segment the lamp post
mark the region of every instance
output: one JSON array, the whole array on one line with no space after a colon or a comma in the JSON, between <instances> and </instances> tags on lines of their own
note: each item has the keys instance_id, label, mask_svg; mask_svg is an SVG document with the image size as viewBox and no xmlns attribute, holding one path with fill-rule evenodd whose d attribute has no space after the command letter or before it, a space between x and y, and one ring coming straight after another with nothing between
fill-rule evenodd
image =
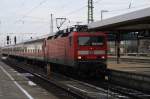
<instances>
[{"instance_id":1,"label":"lamp post","mask_svg":"<svg viewBox=\"0 0 150 99\"><path fill-rule=\"evenodd\" d=\"M129 4L129 7L128 8L130 9L132 5L132 1L134 0L131 0Z\"/></svg>"},{"instance_id":2,"label":"lamp post","mask_svg":"<svg viewBox=\"0 0 150 99\"><path fill-rule=\"evenodd\" d=\"M101 10L101 22L103 19L103 13L106 12L110 12L107 10Z\"/></svg>"},{"instance_id":3,"label":"lamp post","mask_svg":"<svg viewBox=\"0 0 150 99\"><path fill-rule=\"evenodd\" d=\"M53 14L50 14L51 17L50 22L50 33L53 33Z\"/></svg>"}]
</instances>

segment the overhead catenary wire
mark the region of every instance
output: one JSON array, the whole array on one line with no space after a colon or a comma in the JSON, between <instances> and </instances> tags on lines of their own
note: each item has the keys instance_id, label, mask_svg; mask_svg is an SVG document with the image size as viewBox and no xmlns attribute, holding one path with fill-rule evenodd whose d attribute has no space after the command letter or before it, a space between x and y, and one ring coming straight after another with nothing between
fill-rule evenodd
<instances>
[{"instance_id":1,"label":"overhead catenary wire","mask_svg":"<svg viewBox=\"0 0 150 99\"><path fill-rule=\"evenodd\" d=\"M132 10L136 8L142 7L148 5L146 6L150 6L149 4L142 4L144 5L134 6L130 7L130 10L127 6L127 8L118 9L114 10L109 10L108 13L111 12L109 13L113 12L116 12L126 10L124 11L131 10Z\"/></svg>"},{"instance_id":2,"label":"overhead catenary wire","mask_svg":"<svg viewBox=\"0 0 150 99\"><path fill-rule=\"evenodd\" d=\"M47 0L43 0L39 3L37 4L39 5L37 5L32 8L27 12L24 14L23 14L22 18L21 18L14 23L21 22L22 22L23 25L24 23L23 19L26 17L28 17L30 13L39 7L43 4L46 3Z\"/></svg>"},{"instance_id":3,"label":"overhead catenary wire","mask_svg":"<svg viewBox=\"0 0 150 99\"><path fill-rule=\"evenodd\" d=\"M64 15L69 15L74 14L79 11L83 10L85 8L89 6L87 4L77 9L67 13ZM98 0L93 2L93 3L97 3L103 0Z\"/></svg>"},{"instance_id":4,"label":"overhead catenary wire","mask_svg":"<svg viewBox=\"0 0 150 99\"><path fill-rule=\"evenodd\" d=\"M38 8L45 3L47 4L46 1L48 0L40 0L38 4L34 4L37 6L32 6L32 9L31 6L29 10L29 7L27 12L26 12L17 19L19 19L20 17L21 22L19 23L22 23L18 25L21 27L22 27L22 31L23 31L25 25L29 24L30 21L31 25L32 25L33 22L33 31L34 29L34 25L37 24L38 24L38 27L40 27L39 29L43 29L41 27L43 27L41 26L45 27L50 23L45 21L48 21L47 18L44 18L36 16L32 15L34 16L30 16L35 10L36 12ZM68 12L68 15L66 14L67 17L71 15L73 15L79 12L79 11L83 11L87 6L88 5L83 5L83 7L81 3L81 7L79 7L70 12ZM143 6L145 6L145 3L144 5L136 6L132 5L130 9L126 8L118 9L114 10L110 9L109 12L112 13L120 11L128 10L132 10L133 8L137 8ZM94 0L95 5L96 4L101 3L98 5L102 5L104 3L99 2L104 0ZM78 17L81 17L77 19L80 19L81 18L80 22L81 20L83 23L83 19L87 17L85 17L84 17L78 14ZM64 9L66 6L66 9L68 4L66 1L66 4L63 5L59 8L63 7ZM74 22L75 24L75 19L71 20L72 24ZM18 31L21 30L19 27L18 30ZM6 20L9 22L11 21ZM35 26L36 27L37 29L37 26ZM127 5L126 7L128 7ZM86 16L86 14L84 15Z\"/></svg>"},{"instance_id":5,"label":"overhead catenary wire","mask_svg":"<svg viewBox=\"0 0 150 99\"><path fill-rule=\"evenodd\" d=\"M38 5L34 7L29 11L26 13L27 14L22 17L23 18L27 17L31 18L35 18L40 20L44 18L30 16L28 14L32 12L33 10L37 8L41 5L47 1L48 0L44 0L42 1L38 4ZM67 14L64 15L70 16L77 13L83 9L87 7L87 5L85 5L77 9L67 13ZM104 1L102 0L97 0L93 2L97 4L101 1ZM124 10L126 9L120 9L118 10L112 10L108 12L118 11ZM61 7L65 7L66 4L67 6L67 3L65 4ZM133 8L132 6L131 8Z\"/></svg>"},{"instance_id":6,"label":"overhead catenary wire","mask_svg":"<svg viewBox=\"0 0 150 99\"><path fill-rule=\"evenodd\" d=\"M35 10L36 9L47 1L48 0L42 0L38 5L34 7L24 14L22 18L28 17L32 18L30 17L38 19L38 17L29 16L29 14ZM67 14L64 15L70 15L74 14L78 12L88 6L86 5L83 6L77 9L67 13ZM95 0L94 3L98 4L100 1L104 1L102 0ZM62 6L62 7L67 5L69 3L67 3ZM120 10L119 8L118 12ZM112 9L111 13L113 11ZM118 10L113 10L116 11ZM39 19L40 21L40 16ZM131 8L133 8L132 6ZM41 17L41 19L42 19L42 18ZM20 18L20 20L21 20L21 19Z\"/></svg>"},{"instance_id":7,"label":"overhead catenary wire","mask_svg":"<svg viewBox=\"0 0 150 99\"><path fill-rule=\"evenodd\" d=\"M43 4L46 3L47 0L42 0L40 3L32 8L21 17L24 18L32 12ZM20 18L20 20L21 20L21 19Z\"/></svg>"},{"instance_id":8,"label":"overhead catenary wire","mask_svg":"<svg viewBox=\"0 0 150 99\"><path fill-rule=\"evenodd\" d=\"M44 18L40 17L42 18L38 17L30 16L29 14L31 13L36 9L47 1L48 0L42 0L41 2L37 4L38 5L32 8L27 12L24 14L20 20L24 19L22 18L26 18L37 19L33 22L37 21L38 24L38 22L41 23L45 23L45 22L41 22L37 20L44 20ZM77 9L67 13L67 14L64 15L67 16L67 17L77 13L83 9L84 9L88 6L86 5L83 6ZM115 12L120 11L128 9L126 8L124 9L110 10L108 11L111 12ZM101 3L99 2L104 0L102 0L94 0L95 5L96 4ZM131 9L136 8L137 8L137 6L135 7L131 6ZM63 7L67 7L64 5L67 5L67 3L63 5L65 6ZM47 20L45 17L45 21ZM22 23L24 22L22 21L21 21ZM142 6L144 6L143 4ZM28 21L30 21L29 19ZM139 7L139 6L138 5L138 7Z\"/></svg>"},{"instance_id":9,"label":"overhead catenary wire","mask_svg":"<svg viewBox=\"0 0 150 99\"><path fill-rule=\"evenodd\" d=\"M112 17L116 16L117 15L128 13L134 11L138 9L141 10L139 9L147 8L149 6L150 7L149 5L150 3L145 4L141 4L137 6L138 5L132 5L131 7L131 3L133 3L133 0L130 0L130 4L129 2L128 5L124 8L119 9L109 10L105 9L107 10L107 14L113 14L114 13L114 15L110 16ZM117 14L115 16L115 13ZM97 18L99 18L98 15ZM106 18L111 18L109 17L108 17ZM119 13L117 13L115 12L117 12ZM97 3L96 2L96 4L97 4Z\"/></svg>"}]
</instances>

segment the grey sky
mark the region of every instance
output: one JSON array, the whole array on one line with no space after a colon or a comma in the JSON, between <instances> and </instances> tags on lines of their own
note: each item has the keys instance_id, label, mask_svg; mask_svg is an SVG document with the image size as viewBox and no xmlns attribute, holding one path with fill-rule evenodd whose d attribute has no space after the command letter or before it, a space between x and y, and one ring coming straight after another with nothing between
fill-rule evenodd
<instances>
[{"instance_id":1,"label":"grey sky","mask_svg":"<svg viewBox=\"0 0 150 99\"><path fill-rule=\"evenodd\" d=\"M2 39L2 32L4 37L8 33L12 32L17 33L34 33L38 35L48 34L50 30L49 29L50 13L53 13L55 18L58 17L65 17L71 21L69 25L66 21L66 23L64 27L71 25L72 24L76 24L77 21L81 21L82 23L86 23L87 21L87 1L89 0L0 0L0 35ZM150 0L98 0L94 0L94 15L95 21L100 19L100 11L103 10L107 10L110 12L104 13L104 18L112 17L113 16L135 10L140 9L145 7L149 7L150 3ZM128 9L127 9L130 3L130 1L132 1L132 5L130 10ZM28 34L23 34L26 35L30 35Z\"/></svg>"}]
</instances>

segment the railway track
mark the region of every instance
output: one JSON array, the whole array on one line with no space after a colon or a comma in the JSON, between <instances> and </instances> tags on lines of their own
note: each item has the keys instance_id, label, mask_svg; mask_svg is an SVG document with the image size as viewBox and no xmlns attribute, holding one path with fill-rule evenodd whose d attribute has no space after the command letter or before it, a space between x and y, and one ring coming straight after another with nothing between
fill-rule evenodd
<instances>
[{"instance_id":1,"label":"railway track","mask_svg":"<svg viewBox=\"0 0 150 99\"><path fill-rule=\"evenodd\" d=\"M102 89L91 85L80 81L74 80L72 78L68 78L68 77L53 73L52 72L51 77L52 78L48 79L44 77L46 75L41 75L40 73L40 75L36 73L31 70L31 71L25 69L25 68L19 66L22 65L22 66L25 65L27 68L27 64L23 64L24 63L15 64L17 63L11 60L8 65L10 65L16 69L19 69L17 68L24 70L29 73L30 73L35 76L45 80L46 81L55 85L60 88L65 90L66 91L71 94L76 95L76 97L79 97L82 99L109 99L107 98L112 99L117 98L115 99L120 99L120 97L126 97L121 99L129 99L125 96L123 96L116 93L110 92L112 91L107 92L107 90ZM76 98L78 99L80 98ZM8 61L7 62L8 64Z\"/></svg>"},{"instance_id":2,"label":"railway track","mask_svg":"<svg viewBox=\"0 0 150 99\"><path fill-rule=\"evenodd\" d=\"M119 85L125 86L129 88L132 88L143 92L146 93L150 93L150 76L148 75L140 74L131 72L127 72L114 70L109 70L109 72L111 76L109 81L112 83L121 84ZM144 96L144 95L145 94L140 94L139 92L139 95ZM120 78L121 79L116 79L116 78ZM148 96L150 97L150 95L147 95ZM145 95L146 96L146 94Z\"/></svg>"},{"instance_id":3,"label":"railway track","mask_svg":"<svg viewBox=\"0 0 150 99\"><path fill-rule=\"evenodd\" d=\"M72 93L70 93L70 92L63 89L48 81L48 80L41 76L37 74L33 73L30 72L22 68L18 67L18 64L10 63L11 62L7 63L5 62L6 64L2 64L0 65L4 65L8 64L7 65L11 66L11 67L20 73L20 74L25 76L29 79L36 84L37 84L48 91L49 92L56 96L57 98L64 99L82 99L82 98Z\"/></svg>"},{"instance_id":4,"label":"railway track","mask_svg":"<svg viewBox=\"0 0 150 99\"><path fill-rule=\"evenodd\" d=\"M121 78L122 81L118 81L119 79L116 81L114 81L114 77L109 76L111 77L108 78L109 80L102 82L98 80L94 81L89 81L91 82L87 81L83 81L86 82L95 86L102 88L106 90L110 90L110 91L122 94L131 97L129 98L140 99L150 99L150 95L148 91L150 90L145 91L144 89L144 92L141 88L141 90L136 90L140 88L134 88L139 86L135 86L131 84L133 84L133 80L132 82L128 87L128 83L130 83L130 81L131 80L127 79L122 80ZM139 83L141 83L137 81L139 80L135 80L134 83L134 84ZM124 84L123 82L124 80L130 80L128 81L126 81ZM150 86L147 86L147 90L149 87ZM120 77L118 76L117 76L118 78ZM112 76L114 76L113 74Z\"/></svg>"},{"instance_id":5,"label":"railway track","mask_svg":"<svg viewBox=\"0 0 150 99\"><path fill-rule=\"evenodd\" d=\"M11 64L9 63L8 65L12 65L18 68L24 69L28 72L50 83L52 83L58 87L59 87L64 90L71 94L76 95L78 97L85 99L85 98L88 99L109 99L128 99L132 98L141 99L149 99L149 96L139 91L134 90L129 88L127 88L113 84L109 83L109 79L107 82L93 81L81 81L75 80L71 78L64 76L58 74L52 73L50 78L48 79L44 73L42 73L43 71L39 69L38 72L41 72L41 74L34 72L34 69L31 69L27 68L32 66L27 66L27 64L21 63L22 66L20 68L20 62L19 64L16 62L11 62ZM25 67L22 65L25 65L26 69L22 67Z\"/></svg>"}]
</instances>

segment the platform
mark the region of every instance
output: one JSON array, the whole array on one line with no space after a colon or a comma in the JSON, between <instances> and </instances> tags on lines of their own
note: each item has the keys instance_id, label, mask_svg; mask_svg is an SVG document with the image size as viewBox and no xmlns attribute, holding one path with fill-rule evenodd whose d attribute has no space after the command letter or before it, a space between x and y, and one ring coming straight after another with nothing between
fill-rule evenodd
<instances>
[{"instance_id":1,"label":"platform","mask_svg":"<svg viewBox=\"0 0 150 99\"><path fill-rule=\"evenodd\" d=\"M57 97L50 93L46 91L46 90L35 84L23 75L19 73L13 69L2 62L0 60L0 99L58 99Z\"/></svg>"},{"instance_id":2,"label":"platform","mask_svg":"<svg viewBox=\"0 0 150 99\"><path fill-rule=\"evenodd\" d=\"M139 60L137 61L142 60L139 62L143 61L145 62L145 61L149 63L150 63L150 56L145 57L147 56L121 56L120 59L124 59L128 60L126 59L131 60L129 59L134 60ZM118 57L116 56L108 56L108 59L110 60L114 60Z\"/></svg>"},{"instance_id":3,"label":"platform","mask_svg":"<svg viewBox=\"0 0 150 99\"><path fill-rule=\"evenodd\" d=\"M150 77L150 63L143 63L129 62L125 62L121 61L118 65L116 61L108 61L108 69L116 70L121 71L131 72L140 74L149 75Z\"/></svg>"}]
</instances>

